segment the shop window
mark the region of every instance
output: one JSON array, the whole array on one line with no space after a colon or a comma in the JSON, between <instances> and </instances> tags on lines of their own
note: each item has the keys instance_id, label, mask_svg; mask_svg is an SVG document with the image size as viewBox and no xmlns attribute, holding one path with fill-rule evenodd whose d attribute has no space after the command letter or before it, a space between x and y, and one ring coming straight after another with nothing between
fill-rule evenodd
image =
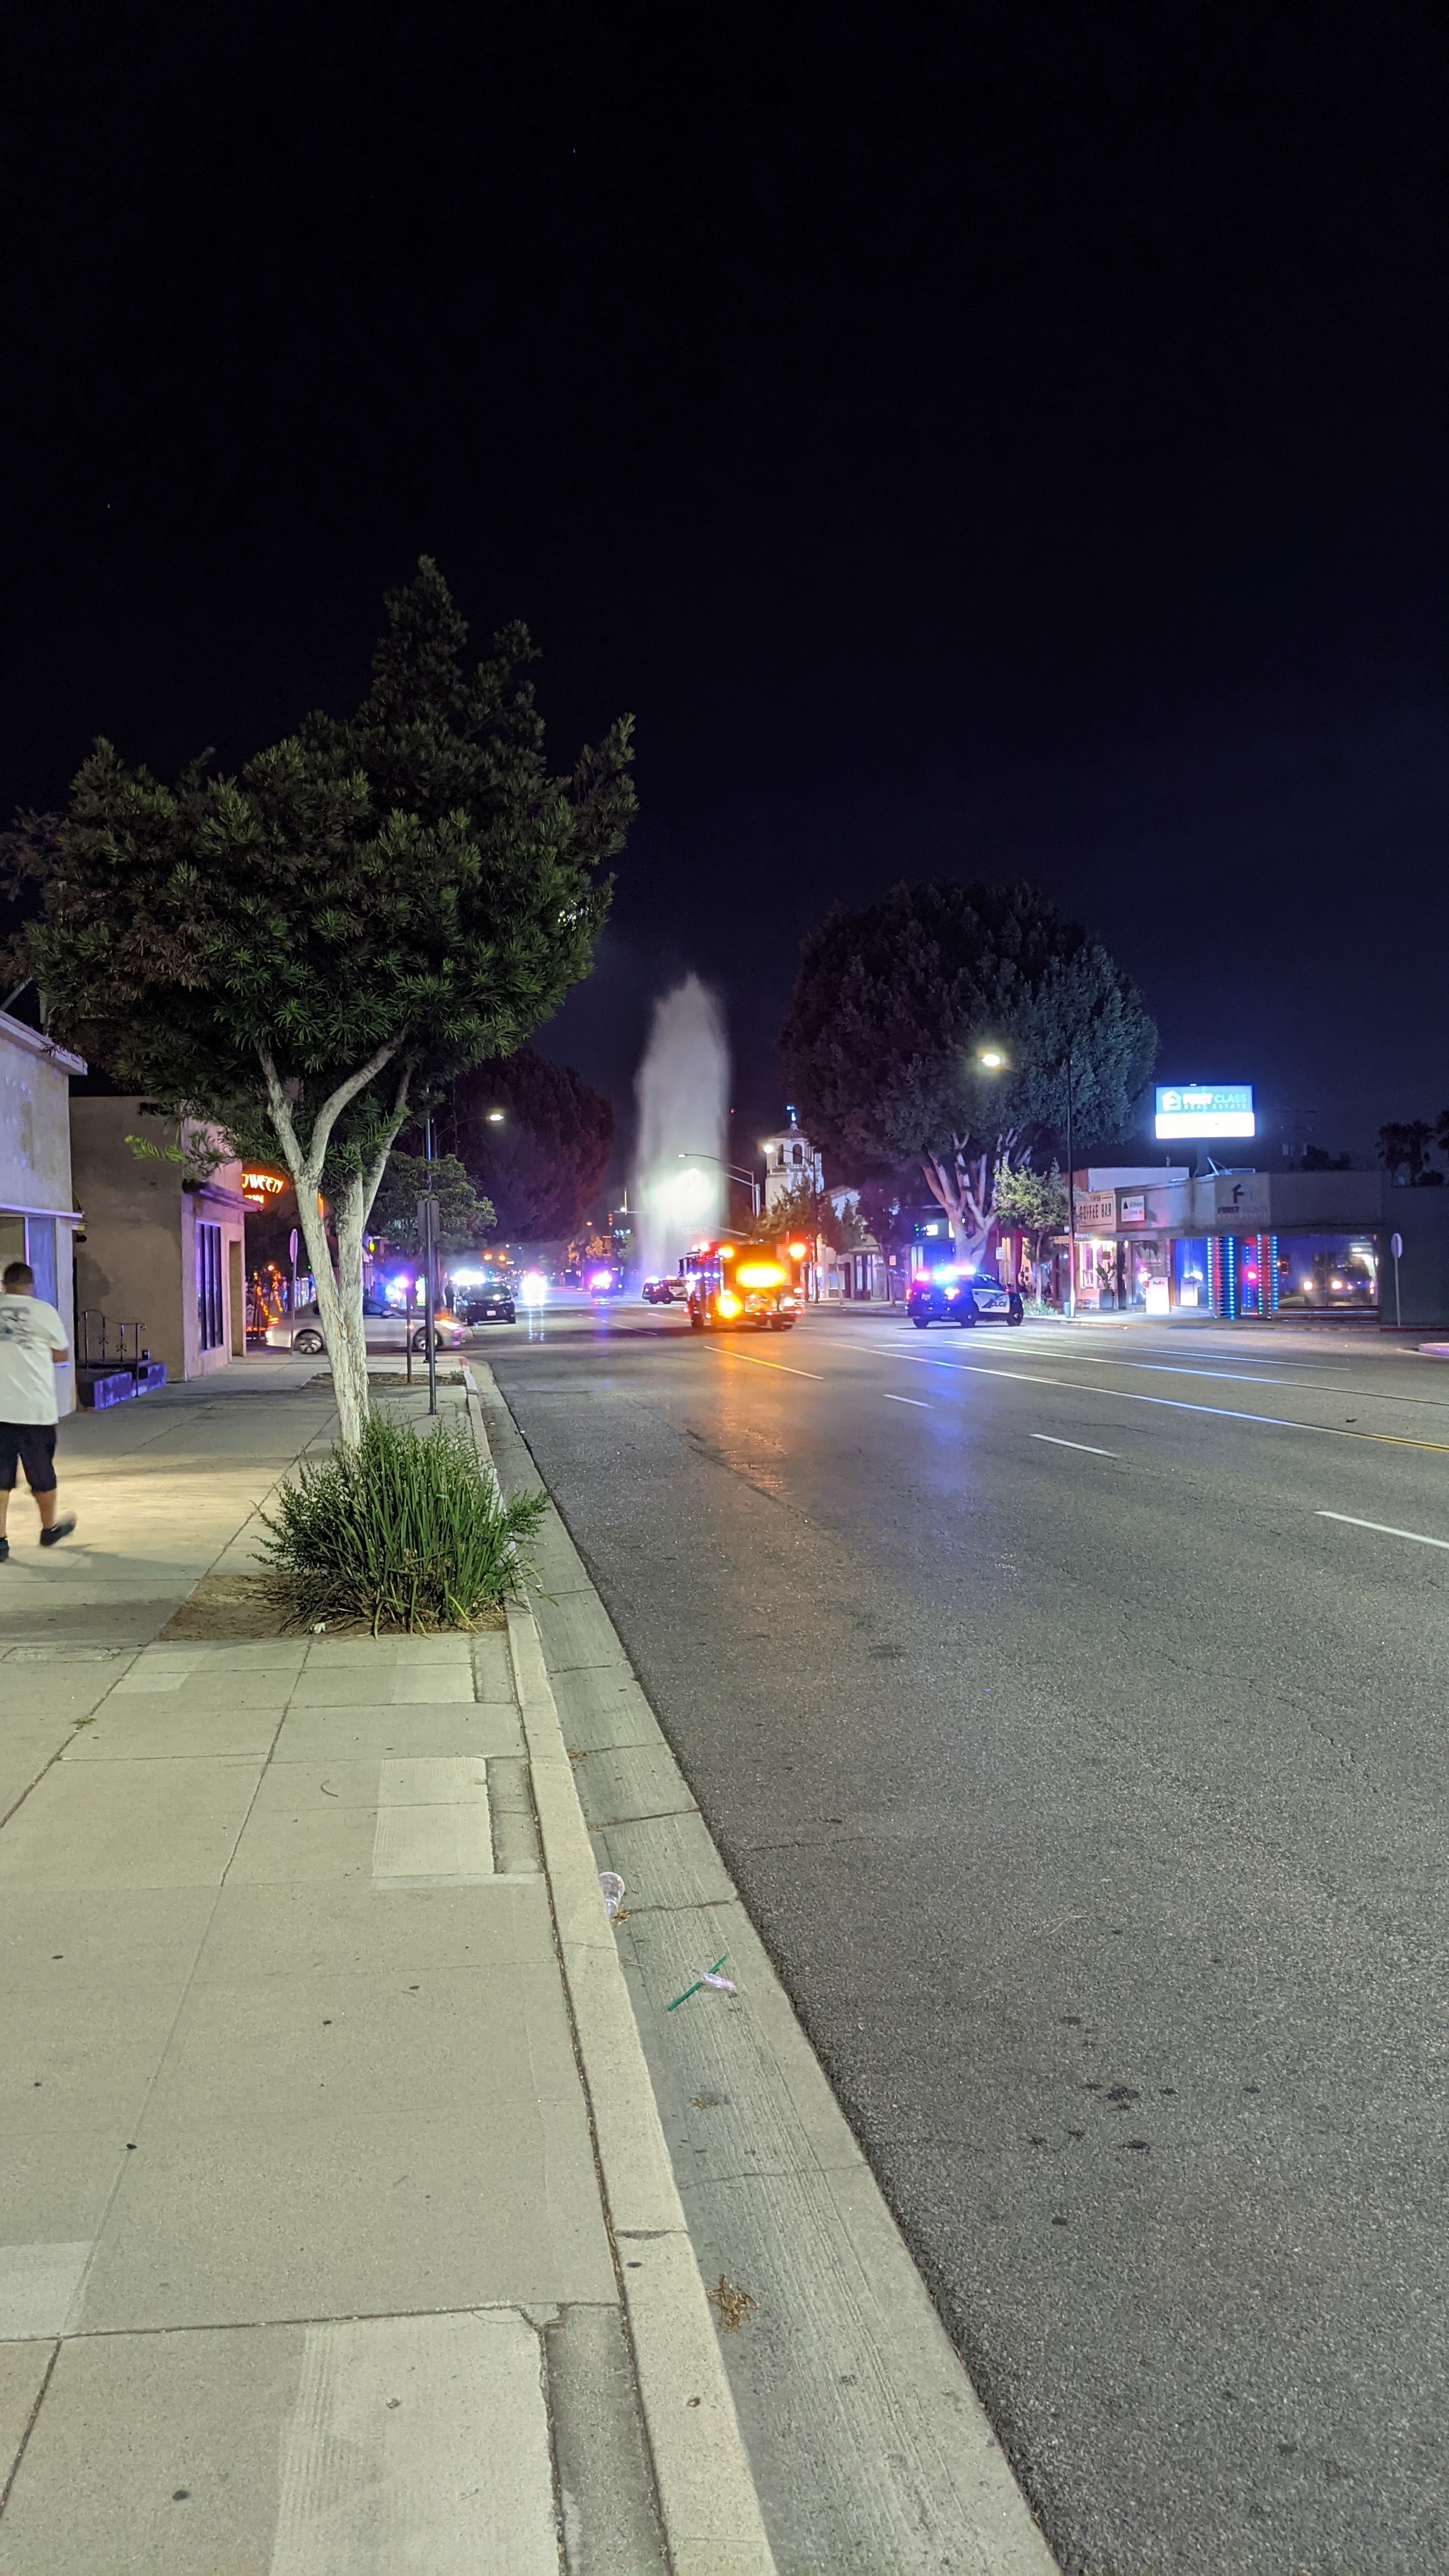
<instances>
[{"instance_id":1,"label":"shop window","mask_svg":"<svg viewBox=\"0 0 1449 2576\"><path fill-rule=\"evenodd\" d=\"M1373 1237L1340 1235L1300 1235L1277 1238L1276 1261L1279 1311L1350 1310L1376 1311L1379 1302L1377 1241Z\"/></svg>"},{"instance_id":2,"label":"shop window","mask_svg":"<svg viewBox=\"0 0 1449 2576\"><path fill-rule=\"evenodd\" d=\"M220 1224L198 1221L195 1226L199 1347L203 1352L220 1348L224 1338L224 1318L222 1232Z\"/></svg>"},{"instance_id":3,"label":"shop window","mask_svg":"<svg viewBox=\"0 0 1449 2576\"><path fill-rule=\"evenodd\" d=\"M1207 1239L1176 1239L1172 1246L1174 1303L1178 1308L1189 1311L1207 1311L1211 1303Z\"/></svg>"},{"instance_id":4,"label":"shop window","mask_svg":"<svg viewBox=\"0 0 1449 2576\"><path fill-rule=\"evenodd\" d=\"M1129 1239L1122 1247L1125 1296L1132 1306L1156 1312L1166 1312L1170 1303L1166 1254L1162 1245L1155 1241Z\"/></svg>"},{"instance_id":5,"label":"shop window","mask_svg":"<svg viewBox=\"0 0 1449 2576\"><path fill-rule=\"evenodd\" d=\"M55 1221L50 1218L27 1218L25 1225L25 1256L34 1274L36 1296L53 1306L57 1306L57 1258Z\"/></svg>"}]
</instances>

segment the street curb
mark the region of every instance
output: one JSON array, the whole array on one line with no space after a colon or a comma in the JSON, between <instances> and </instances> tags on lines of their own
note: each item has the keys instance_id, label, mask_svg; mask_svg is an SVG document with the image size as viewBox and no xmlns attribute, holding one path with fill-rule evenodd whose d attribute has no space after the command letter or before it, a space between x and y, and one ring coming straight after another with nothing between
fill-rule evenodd
<instances>
[{"instance_id":1,"label":"street curb","mask_svg":"<svg viewBox=\"0 0 1449 2576\"><path fill-rule=\"evenodd\" d=\"M666 2542L675 2576L774 2576L774 2563L672 2168L545 1667L541 1642L531 1608L509 1605L508 1632L533 1779L544 1865L591 2111L608 2219L614 2240Z\"/></svg>"},{"instance_id":2,"label":"street curb","mask_svg":"<svg viewBox=\"0 0 1449 2576\"><path fill-rule=\"evenodd\" d=\"M531 1605L513 1603L506 1612L510 1652L529 1757L544 1871L590 2113L607 2219L616 2258L672 2576L776 2576L776 2570L670 2158L545 1665L542 1643ZM469 1414L483 1456L493 1465L475 1383L465 1367Z\"/></svg>"},{"instance_id":3,"label":"street curb","mask_svg":"<svg viewBox=\"0 0 1449 2576\"><path fill-rule=\"evenodd\" d=\"M614 1866L654 1888L615 1952L678 2192L709 2265L761 2294L756 2343L717 2348L748 2437L757 2497L791 2569L891 2569L899 2576L1055 2576L1056 2563L887 2205L730 1880L555 1502L540 1553L546 1568L534 1635L548 1635L569 1731L572 1802L590 1839L591 1867ZM667 2000L703 1960L726 1948L750 2005L664 2026ZM508 1491L537 1489L541 1475L502 1390L484 1363L480 1416L502 1443L495 1463ZM709 2124L724 2115L736 2124L723 2168L710 2165Z\"/></svg>"}]
</instances>

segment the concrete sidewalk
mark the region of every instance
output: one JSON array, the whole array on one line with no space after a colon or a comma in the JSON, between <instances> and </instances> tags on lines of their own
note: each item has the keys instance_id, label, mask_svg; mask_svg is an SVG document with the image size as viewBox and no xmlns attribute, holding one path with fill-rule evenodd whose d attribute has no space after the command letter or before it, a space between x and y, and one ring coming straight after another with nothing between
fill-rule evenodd
<instances>
[{"instance_id":1,"label":"concrete sidewalk","mask_svg":"<svg viewBox=\"0 0 1449 2576\"><path fill-rule=\"evenodd\" d=\"M478 1638L146 1644L202 1571L243 1555L256 1503L301 1448L331 1435L330 1391L286 1361L65 1428L61 1464L87 1549L41 1557L24 1595L0 1596L0 1727L10 1771L0 1843L3 2247L0 2252L0 2567L6 2576L464 2576L768 2575L772 2565L529 1612Z\"/></svg>"}]
</instances>

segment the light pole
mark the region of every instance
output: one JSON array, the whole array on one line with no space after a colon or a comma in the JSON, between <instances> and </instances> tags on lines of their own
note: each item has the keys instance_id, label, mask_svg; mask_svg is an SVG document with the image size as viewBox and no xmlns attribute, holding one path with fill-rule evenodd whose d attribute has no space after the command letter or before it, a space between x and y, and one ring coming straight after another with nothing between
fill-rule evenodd
<instances>
[{"instance_id":1,"label":"light pole","mask_svg":"<svg viewBox=\"0 0 1449 2576\"><path fill-rule=\"evenodd\" d=\"M428 1370L429 1415L437 1415L436 1325L435 1321L437 1288L436 1263L438 1205L433 1189L434 1158L432 1117L425 1118L425 1195L419 1206L423 1221L426 1294L425 1344Z\"/></svg>"},{"instance_id":2,"label":"light pole","mask_svg":"<svg viewBox=\"0 0 1449 2576\"><path fill-rule=\"evenodd\" d=\"M1002 1072L1008 1068L1008 1058L1003 1049L994 1044L977 1049L977 1061L984 1070L993 1074ZM1000 1258L1000 1239L998 1235L998 1266ZM993 1173L993 1208L994 1204L994 1177Z\"/></svg>"},{"instance_id":3,"label":"light pole","mask_svg":"<svg viewBox=\"0 0 1449 2576\"><path fill-rule=\"evenodd\" d=\"M1068 1165L1067 1181L1068 1197L1069 1273L1067 1307L1067 1320L1075 1320L1076 1283L1076 1242L1073 1127L1074 1091L1074 1066L1072 1048L1069 1043L1065 1058L1067 1085L1067 1117L1066 1134Z\"/></svg>"}]
</instances>

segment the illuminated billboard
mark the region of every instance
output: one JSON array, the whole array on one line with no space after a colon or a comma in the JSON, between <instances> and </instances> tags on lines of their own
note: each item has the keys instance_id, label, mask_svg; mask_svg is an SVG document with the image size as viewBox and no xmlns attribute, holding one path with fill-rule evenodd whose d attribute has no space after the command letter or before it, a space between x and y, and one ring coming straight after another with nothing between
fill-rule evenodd
<instances>
[{"instance_id":1,"label":"illuminated billboard","mask_svg":"<svg viewBox=\"0 0 1449 2576\"><path fill-rule=\"evenodd\" d=\"M1188 1085L1155 1087L1155 1136L1160 1140L1200 1138L1253 1138L1256 1131L1252 1085Z\"/></svg>"}]
</instances>

